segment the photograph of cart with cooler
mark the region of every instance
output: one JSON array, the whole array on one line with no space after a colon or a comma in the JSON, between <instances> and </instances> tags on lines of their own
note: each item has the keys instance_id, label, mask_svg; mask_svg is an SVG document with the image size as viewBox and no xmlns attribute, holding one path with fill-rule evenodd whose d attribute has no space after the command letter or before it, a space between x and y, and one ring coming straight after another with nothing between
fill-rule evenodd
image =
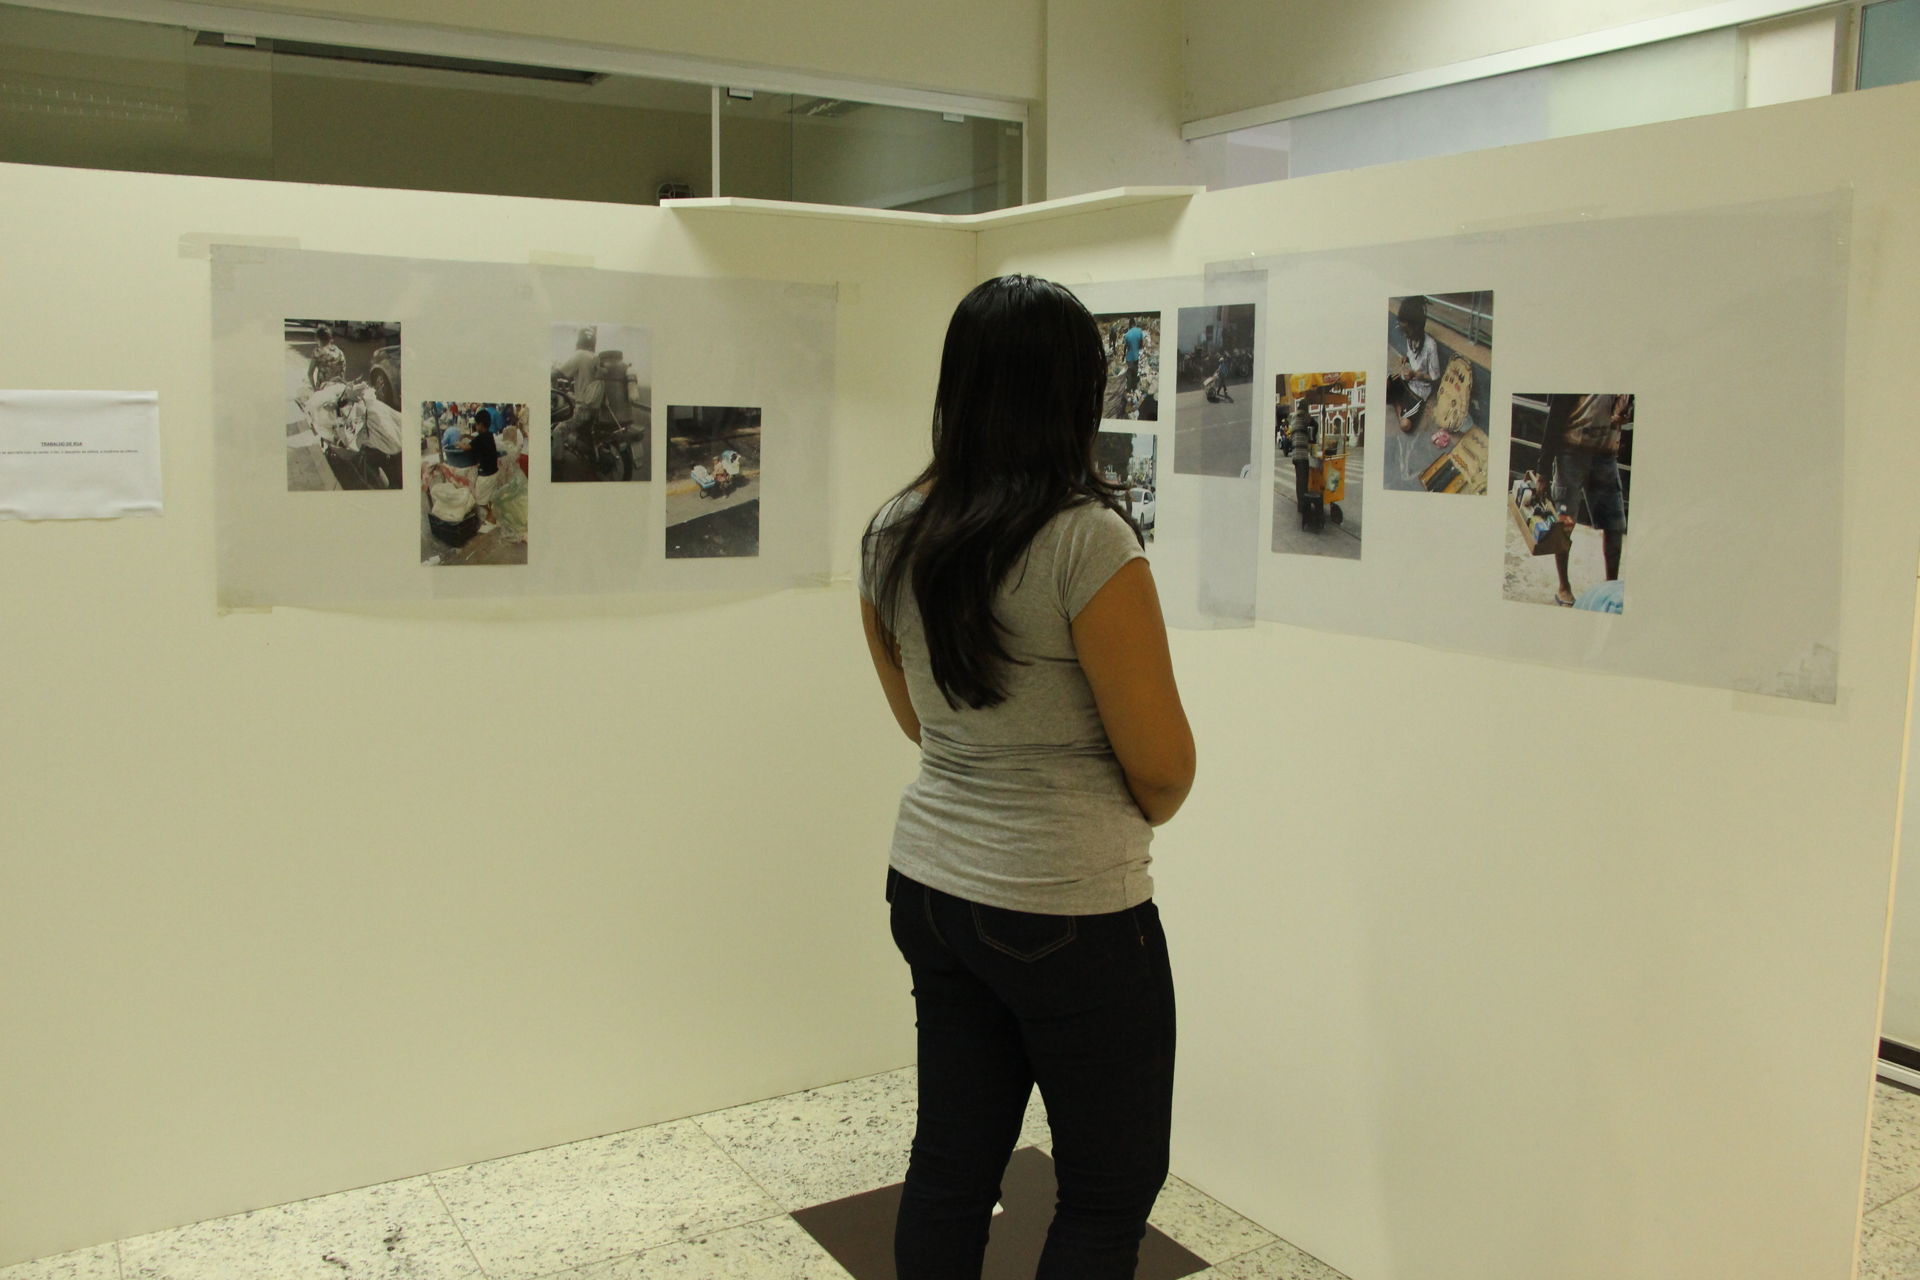
<instances>
[{"instance_id":1,"label":"photograph of cart with cooler","mask_svg":"<svg viewBox=\"0 0 1920 1280\"><path fill-rule=\"evenodd\" d=\"M1366 374L1362 371L1280 374L1276 379L1273 551L1351 559L1360 557L1362 528L1359 507L1363 492Z\"/></svg>"}]
</instances>

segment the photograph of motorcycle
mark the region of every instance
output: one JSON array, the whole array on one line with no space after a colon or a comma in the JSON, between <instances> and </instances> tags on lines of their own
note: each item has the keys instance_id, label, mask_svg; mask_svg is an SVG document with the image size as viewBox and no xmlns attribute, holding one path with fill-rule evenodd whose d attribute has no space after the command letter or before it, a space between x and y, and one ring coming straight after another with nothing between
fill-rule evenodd
<instances>
[{"instance_id":1,"label":"photograph of motorcycle","mask_svg":"<svg viewBox=\"0 0 1920 1280\"><path fill-rule=\"evenodd\" d=\"M650 481L652 472L649 335L645 329L632 326L565 324L551 326L550 421L552 427L551 478L554 482Z\"/></svg>"}]
</instances>

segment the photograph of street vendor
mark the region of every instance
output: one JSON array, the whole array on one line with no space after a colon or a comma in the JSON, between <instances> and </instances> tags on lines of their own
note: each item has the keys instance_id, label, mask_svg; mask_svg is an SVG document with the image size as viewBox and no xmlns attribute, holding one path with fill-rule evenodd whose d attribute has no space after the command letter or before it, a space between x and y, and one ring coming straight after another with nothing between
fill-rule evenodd
<instances>
[{"instance_id":1,"label":"photograph of street vendor","mask_svg":"<svg viewBox=\"0 0 1920 1280\"><path fill-rule=\"evenodd\" d=\"M1093 317L1101 335L1107 361L1107 379L1102 414L1104 420L1156 421L1157 417L1161 318L1158 312L1100 313Z\"/></svg>"},{"instance_id":2,"label":"photograph of street vendor","mask_svg":"<svg viewBox=\"0 0 1920 1280\"><path fill-rule=\"evenodd\" d=\"M563 323L550 326L551 478L554 482L645 481L651 480L651 438L650 333L639 326Z\"/></svg>"},{"instance_id":3,"label":"photograph of street vendor","mask_svg":"<svg viewBox=\"0 0 1920 1280\"><path fill-rule=\"evenodd\" d=\"M529 470L525 404L427 401L421 405L422 564L433 565L525 564L527 560Z\"/></svg>"},{"instance_id":4,"label":"photograph of street vendor","mask_svg":"<svg viewBox=\"0 0 1920 1280\"><path fill-rule=\"evenodd\" d=\"M1239 395L1252 383L1256 334L1256 311L1253 304L1181 308L1179 309L1175 417L1174 470L1179 473L1233 477L1247 477L1251 470L1255 411L1250 398Z\"/></svg>"},{"instance_id":5,"label":"photograph of street vendor","mask_svg":"<svg viewBox=\"0 0 1920 1280\"><path fill-rule=\"evenodd\" d=\"M1622 566L1627 523L1636 396L1624 393L1599 394L1525 393L1514 396L1504 588L1506 599L1607 613L1624 613Z\"/></svg>"},{"instance_id":6,"label":"photograph of street vendor","mask_svg":"<svg viewBox=\"0 0 1920 1280\"><path fill-rule=\"evenodd\" d=\"M666 557L673 558L739 557L759 554L762 415L758 407L668 406L667 415Z\"/></svg>"},{"instance_id":7,"label":"photograph of street vendor","mask_svg":"<svg viewBox=\"0 0 1920 1280\"><path fill-rule=\"evenodd\" d=\"M1361 554L1366 375L1362 371L1278 375L1275 390L1275 461L1272 551L1358 560Z\"/></svg>"},{"instance_id":8,"label":"photograph of street vendor","mask_svg":"<svg viewBox=\"0 0 1920 1280\"><path fill-rule=\"evenodd\" d=\"M399 323L377 321L328 321L289 318L283 321L283 380L286 392L287 483L289 491L401 490L402 421L391 400L399 374Z\"/></svg>"},{"instance_id":9,"label":"photograph of street vendor","mask_svg":"<svg viewBox=\"0 0 1920 1280\"><path fill-rule=\"evenodd\" d=\"M1381 438L1383 486L1392 490L1474 494L1488 493L1489 406L1493 334L1493 293L1477 292L1401 296L1388 300L1388 379L1385 397L1392 429Z\"/></svg>"}]
</instances>

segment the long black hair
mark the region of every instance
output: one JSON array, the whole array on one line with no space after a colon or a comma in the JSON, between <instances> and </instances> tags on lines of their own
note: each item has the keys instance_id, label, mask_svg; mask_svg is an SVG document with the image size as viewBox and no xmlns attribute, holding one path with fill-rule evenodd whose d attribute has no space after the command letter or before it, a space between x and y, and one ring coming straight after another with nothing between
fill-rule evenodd
<instances>
[{"instance_id":1,"label":"long black hair","mask_svg":"<svg viewBox=\"0 0 1920 1280\"><path fill-rule=\"evenodd\" d=\"M933 678L950 707L987 708L1005 701L1002 665L1011 661L992 608L994 596L1035 535L1062 509L1092 500L1126 517L1118 498L1123 488L1098 476L1092 452L1105 398L1106 358L1096 323L1077 297L1057 284L1030 276L1008 275L980 283L957 306L946 334L932 426L933 460L882 512L895 508L913 489L926 489L921 503L887 521L875 516L863 539L863 556L879 619L891 634L908 583L924 627Z\"/></svg>"}]
</instances>

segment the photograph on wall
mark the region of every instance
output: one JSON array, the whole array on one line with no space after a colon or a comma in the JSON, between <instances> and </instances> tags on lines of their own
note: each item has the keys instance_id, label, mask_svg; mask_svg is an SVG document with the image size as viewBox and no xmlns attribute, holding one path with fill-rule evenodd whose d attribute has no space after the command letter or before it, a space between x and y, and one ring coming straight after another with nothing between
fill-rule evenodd
<instances>
[{"instance_id":1,"label":"photograph on wall","mask_svg":"<svg viewBox=\"0 0 1920 1280\"><path fill-rule=\"evenodd\" d=\"M1256 307L1252 304L1179 308L1174 456L1176 473L1244 478L1251 474L1254 397L1251 393L1255 347Z\"/></svg>"},{"instance_id":2,"label":"photograph on wall","mask_svg":"<svg viewBox=\"0 0 1920 1280\"><path fill-rule=\"evenodd\" d=\"M523 565L527 563L529 463L526 404L428 401L421 405L421 563L428 565Z\"/></svg>"},{"instance_id":3,"label":"photograph on wall","mask_svg":"<svg viewBox=\"0 0 1920 1280\"><path fill-rule=\"evenodd\" d=\"M1158 383L1161 319L1159 312L1137 311L1094 315L1107 360L1107 381L1102 417L1107 420L1132 420L1152 422L1158 420Z\"/></svg>"},{"instance_id":4,"label":"photograph on wall","mask_svg":"<svg viewBox=\"0 0 1920 1280\"><path fill-rule=\"evenodd\" d=\"M283 322L288 491L398 490L402 487L401 454L404 429L399 411L401 388L401 325L393 321L354 321L286 318Z\"/></svg>"},{"instance_id":5,"label":"photograph on wall","mask_svg":"<svg viewBox=\"0 0 1920 1280\"><path fill-rule=\"evenodd\" d=\"M1624 612L1623 558L1631 483L1635 398L1634 394L1522 393L1513 397L1507 528L1503 595L1510 600L1616 614Z\"/></svg>"},{"instance_id":6,"label":"photograph on wall","mask_svg":"<svg viewBox=\"0 0 1920 1280\"><path fill-rule=\"evenodd\" d=\"M1151 544L1154 537L1157 481L1156 470L1158 436L1151 434L1102 430L1097 433L1095 444L1095 458L1101 478L1111 484L1123 486L1125 491L1120 496L1123 508L1141 532L1146 543Z\"/></svg>"},{"instance_id":7,"label":"photograph on wall","mask_svg":"<svg viewBox=\"0 0 1920 1280\"><path fill-rule=\"evenodd\" d=\"M753 557L759 554L760 512L761 409L757 407L667 406L666 557L671 558Z\"/></svg>"},{"instance_id":8,"label":"photograph on wall","mask_svg":"<svg viewBox=\"0 0 1920 1280\"><path fill-rule=\"evenodd\" d=\"M1362 371L1281 374L1276 377L1272 551L1357 560L1361 555L1363 522L1366 372Z\"/></svg>"},{"instance_id":9,"label":"photograph on wall","mask_svg":"<svg viewBox=\"0 0 1920 1280\"><path fill-rule=\"evenodd\" d=\"M550 455L551 479L556 482L650 481L652 460L650 332L643 327L611 324L567 322L552 324L549 337L551 450Z\"/></svg>"},{"instance_id":10,"label":"photograph on wall","mask_svg":"<svg viewBox=\"0 0 1920 1280\"><path fill-rule=\"evenodd\" d=\"M1392 428L1381 435L1383 487L1392 490L1472 494L1488 493L1493 297L1492 291L1403 296L1388 300L1389 374L1385 397L1388 422Z\"/></svg>"}]
</instances>

